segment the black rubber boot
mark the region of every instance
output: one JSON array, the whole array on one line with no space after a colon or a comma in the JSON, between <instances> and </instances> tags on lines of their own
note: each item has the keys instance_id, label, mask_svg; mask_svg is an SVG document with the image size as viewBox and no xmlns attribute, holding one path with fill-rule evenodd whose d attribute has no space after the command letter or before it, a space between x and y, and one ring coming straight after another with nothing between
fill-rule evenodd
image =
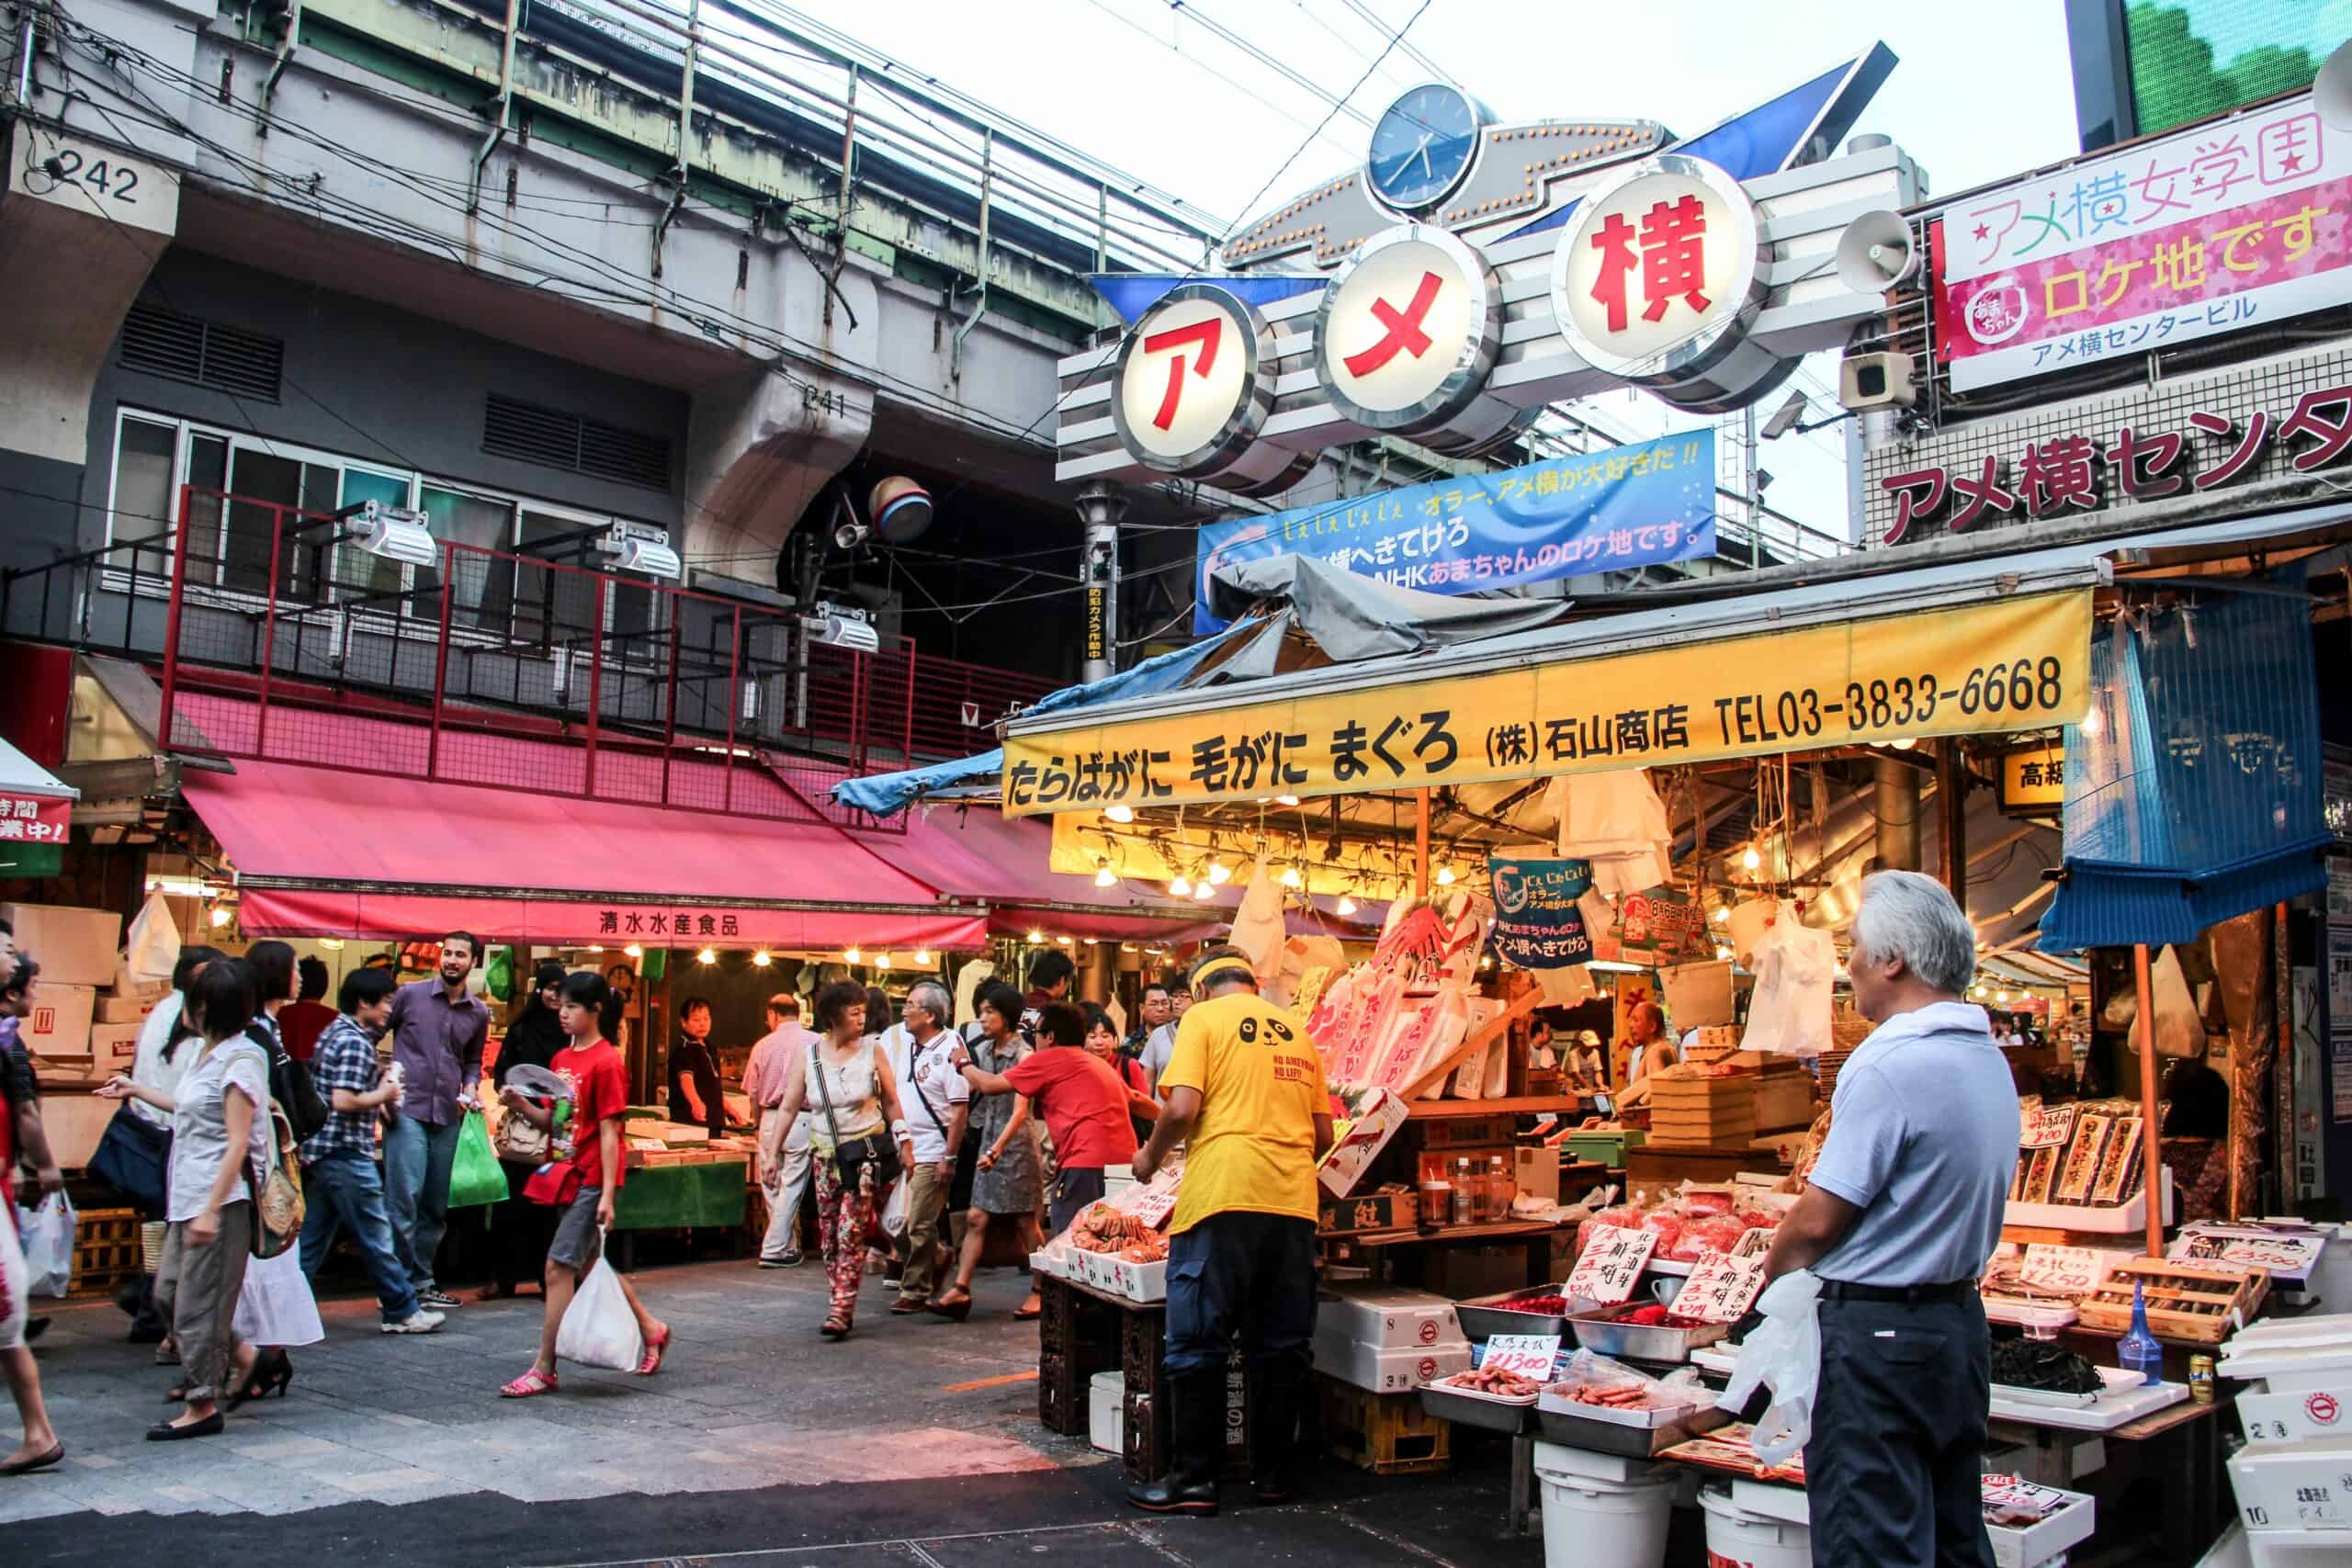
<instances>
[{"instance_id":1,"label":"black rubber boot","mask_svg":"<svg viewBox=\"0 0 2352 1568\"><path fill-rule=\"evenodd\" d=\"M1170 1378L1172 1453L1167 1473L1156 1483L1130 1483L1126 1494L1132 1506L1149 1512L1215 1516L1218 1506L1217 1478L1225 1435L1226 1375L1222 1368Z\"/></svg>"},{"instance_id":2,"label":"black rubber boot","mask_svg":"<svg viewBox=\"0 0 2352 1568\"><path fill-rule=\"evenodd\" d=\"M1288 1362L1264 1367L1252 1381L1250 1417L1252 1497L1260 1504L1281 1504L1292 1500L1295 1493L1299 1417L1307 1371L1303 1367Z\"/></svg>"}]
</instances>

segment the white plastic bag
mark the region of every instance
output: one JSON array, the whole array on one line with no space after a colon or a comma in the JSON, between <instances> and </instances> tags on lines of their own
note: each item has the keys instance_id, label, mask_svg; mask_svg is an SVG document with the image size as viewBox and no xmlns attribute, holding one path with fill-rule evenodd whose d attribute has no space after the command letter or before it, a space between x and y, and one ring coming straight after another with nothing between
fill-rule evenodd
<instances>
[{"instance_id":1,"label":"white plastic bag","mask_svg":"<svg viewBox=\"0 0 2352 1568\"><path fill-rule=\"evenodd\" d=\"M169 979L181 953L182 939L162 891L151 892L138 915L134 918L127 936L123 964L133 976L145 979Z\"/></svg>"},{"instance_id":2,"label":"white plastic bag","mask_svg":"<svg viewBox=\"0 0 2352 1568\"><path fill-rule=\"evenodd\" d=\"M910 1204L909 1181L902 1177L895 1182L881 1212L880 1224L886 1233L895 1237L903 1235L907 1230Z\"/></svg>"},{"instance_id":3,"label":"white plastic bag","mask_svg":"<svg viewBox=\"0 0 2352 1568\"><path fill-rule=\"evenodd\" d=\"M2202 1056L2207 1049L2202 1021L2175 948L2165 946L2151 968L2151 995L2154 1005L2154 1031L2156 1051L2160 1056L2177 1058Z\"/></svg>"},{"instance_id":4,"label":"white plastic bag","mask_svg":"<svg viewBox=\"0 0 2352 1568\"><path fill-rule=\"evenodd\" d=\"M1754 1426L1751 1444L1760 1463L1779 1465L1801 1452L1811 1433L1811 1416L1819 1372L1820 1339L1815 1312L1821 1282L1810 1270L1799 1270L1781 1276L1765 1290L1756 1304L1766 1321L1747 1336L1729 1385L1716 1401L1716 1408L1737 1413L1760 1383L1772 1391L1768 1407Z\"/></svg>"},{"instance_id":5,"label":"white plastic bag","mask_svg":"<svg viewBox=\"0 0 2352 1568\"><path fill-rule=\"evenodd\" d=\"M36 1210L18 1207L17 1216L19 1239L28 1267L28 1295L64 1298L72 1283L77 1220L70 1201L62 1190L43 1198Z\"/></svg>"},{"instance_id":6,"label":"white plastic bag","mask_svg":"<svg viewBox=\"0 0 2352 1568\"><path fill-rule=\"evenodd\" d=\"M558 1357L576 1363L621 1371L634 1371L644 1357L641 1333L615 1269L601 1251L597 1260L582 1280L560 1324L556 1348Z\"/></svg>"},{"instance_id":7,"label":"white plastic bag","mask_svg":"<svg viewBox=\"0 0 2352 1568\"><path fill-rule=\"evenodd\" d=\"M1783 900L1774 924L1758 940L1752 962L1758 976L1741 1048L1785 1055L1815 1056L1831 1046L1832 987L1836 960L1834 940L1829 932L1803 926L1792 903Z\"/></svg>"}]
</instances>

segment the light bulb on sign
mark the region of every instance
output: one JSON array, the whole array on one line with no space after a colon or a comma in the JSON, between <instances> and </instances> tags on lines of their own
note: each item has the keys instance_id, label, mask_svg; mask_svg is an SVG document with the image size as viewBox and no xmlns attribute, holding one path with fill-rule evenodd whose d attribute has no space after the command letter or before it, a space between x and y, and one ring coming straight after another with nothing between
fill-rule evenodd
<instances>
[{"instance_id":1,"label":"light bulb on sign","mask_svg":"<svg viewBox=\"0 0 2352 1568\"><path fill-rule=\"evenodd\" d=\"M843 962L850 965L858 965L863 960L861 950L855 947L852 947L845 950L843 955Z\"/></svg>"},{"instance_id":2,"label":"light bulb on sign","mask_svg":"<svg viewBox=\"0 0 2352 1568\"><path fill-rule=\"evenodd\" d=\"M754 965L763 968L770 966L773 961L770 953L764 950L761 950L754 953L752 961Z\"/></svg>"},{"instance_id":3,"label":"light bulb on sign","mask_svg":"<svg viewBox=\"0 0 2352 1568\"><path fill-rule=\"evenodd\" d=\"M697 953L697 962L702 964L707 965L715 964L716 960L715 951L707 947Z\"/></svg>"},{"instance_id":4,"label":"light bulb on sign","mask_svg":"<svg viewBox=\"0 0 2352 1568\"><path fill-rule=\"evenodd\" d=\"M1908 751L1914 749L1917 743L1915 739L1906 737L1894 739L1890 742L1891 749L1900 751Z\"/></svg>"},{"instance_id":5,"label":"light bulb on sign","mask_svg":"<svg viewBox=\"0 0 2352 1568\"><path fill-rule=\"evenodd\" d=\"M1231 869L1221 863L1213 861L1209 864L1207 874L1208 879L1213 885L1221 886L1228 882L1232 874Z\"/></svg>"},{"instance_id":6,"label":"light bulb on sign","mask_svg":"<svg viewBox=\"0 0 2352 1568\"><path fill-rule=\"evenodd\" d=\"M1109 888L1116 886L1119 881L1118 875L1106 863L1099 867L1094 878L1094 885L1100 887Z\"/></svg>"},{"instance_id":7,"label":"light bulb on sign","mask_svg":"<svg viewBox=\"0 0 2352 1568\"><path fill-rule=\"evenodd\" d=\"M1073 945L1073 939L1068 935L1060 935L1055 939L1057 944L1066 947Z\"/></svg>"},{"instance_id":8,"label":"light bulb on sign","mask_svg":"<svg viewBox=\"0 0 2352 1568\"><path fill-rule=\"evenodd\" d=\"M1099 939L1090 937L1081 939L1082 944L1091 947L1099 946Z\"/></svg>"},{"instance_id":9,"label":"light bulb on sign","mask_svg":"<svg viewBox=\"0 0 2352 1568\"><path fill-rule=\"evenodd\" d=\"M875 960L875 966L878 969L887 971L893 967L893 955L888 953L877 954Z\"/></svg>"},{"instance_id":10,"label":"light bulb on sign","mask_svg":"<svg viewBox=\"0 0 2352 1568\"><path fill-rule=\"evenodd\" d=\"M1119 950L1123 953L1131 953L1138 952L1137 944L1131 942L1123 942Z\"/></svg>"},{"instance_id":11,"label":"light bulb on sign","mask_svg":"<svg viewBox=\"0 0 2352 1568\"><path fill-rule=\"evenodd\" d=\"M1107 820L1121 824L1132 823L1136 818L1133 808L1122 804L1114 804L1105 808L1104 816Z\"/></svg>"},{"instance_id":12,"label":"light bulb on sign","mask_svg":"<svg viewBox=\"0 0 2352 1568\"><path fill-rule=\"evenodd\" d=\"M1181 897L1189 896L1193 890L1190 879L1180 872L1169 884L1169 891L1172 896Z\"/></svg>"},{"instance_id":13,"label":"light bulb on sign","mask_svg":"<svg viewBox=\"0 0 2352 1568\"><path fill-rule=\"evenodd\" d=\"M214 929L224 928L229 924L232 918L230 910L224 907L216 907L209 913L209 922Z\"/></svg>"},{"instance_id":14,"label":"light bulb on sign","mask_svg":"<svg viewBox=\"0 0 2352 1568\"><path fill-rule=\"evenodd\" d=\"M1046 940L1043 931L1034 930L1026 933L1026 942L1030 945L1042 945Z\"/></svg>"},{"instance_id":15,"label":"light bulb on sign","mask_svg":"<svg viewBox=\"0 0 2352 1568\"><path fill-rule=\"evenodd\" d=\"M330 951L342 951L345 945L345 940L338 938L322 938L319 944L323 948Z\"/></svg>"}]
</instances>

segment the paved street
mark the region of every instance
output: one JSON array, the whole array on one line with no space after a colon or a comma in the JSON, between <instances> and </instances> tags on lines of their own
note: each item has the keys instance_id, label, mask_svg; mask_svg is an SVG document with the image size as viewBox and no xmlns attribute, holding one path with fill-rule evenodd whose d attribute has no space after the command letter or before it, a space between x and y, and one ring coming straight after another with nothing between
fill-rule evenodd
<instances>
[{"instance_id":1,"label":"paved street","mask_svg":"<svg viewBox=\"0 0 2352 1568\"><path fill-rule=\"evenodd\" d=\"M635 1277L649 1303L678 1334L674 1356L652 1381L565 1366L562 1393L523 1403L497 1399L495 1388L527 1364L539 1318L537 1301L466 1305L437 1337L379 1336L372 1300L323 1303L328 1340L298 1352L291 1394L244 1407L222 1438L175 1445L143 1440L174 1373L121 1338L126 1321L111 1304L62 1306L39 1351L53 1415L72 1453L62 1470L0 1483L0 1562L111 1565L163 1549L187 1563L227 1562L250 1551L253 1515L270 1516L271 1556L333 1551L338 1563L591 1564L734 1557L760 1568L913 1563L964 1568L1075 1552L1085 1562L1411 1563L1539 1563L1540 1542L1501 1538L1498 1453L1462 1478L1378 1480L1351 1471L1328 1472L1310 1499L1280 1510L1232 1506L1218 1521L1148 1520L1123 1506L1118 1466L1080 1441L1048 1435L1035 1421L1035 1326L1008 1319L1024 1282L1008 1270L982 1275L979 1309L967 1325L888 1316L880 1280L869 1280L856 1337L838 1347L817 1338L824 1281L818 1268L765 1272L736 1260L649 1269Z\"/></svg>"}]
</instances>

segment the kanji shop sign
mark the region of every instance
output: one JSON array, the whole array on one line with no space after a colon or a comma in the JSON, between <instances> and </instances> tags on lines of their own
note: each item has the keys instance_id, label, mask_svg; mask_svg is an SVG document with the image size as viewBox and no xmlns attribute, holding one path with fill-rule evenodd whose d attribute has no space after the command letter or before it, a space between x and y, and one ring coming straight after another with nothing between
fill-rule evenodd
<instances>
[{"instance_id":1,"label":"kanji shop sign","mask_svg":"<svg viewBox=\"0 0 2352 1568\"><path fill-rule=\"evenodd\" d=\"M1215 471L1255 440L1273 402L1273 355L1271 329L1256 309L1222 288L1195 283L1173 289L1142 319L1125 339L1115 368L1112 411L1121 439L1132 455L1150 468L1183 477Z\"/></svg>"},{"instance_id":2,"label":"kanji shop sign","mask_svg":"<svg viewBox=\"0 0 2352 1568\"><path fill-rule=\"evenodd\" d=\"M1408 223L1367 240L1356 258L1325 290L1316 319L1316 367L1321 388L1336 410L1368 429L1408 433L1437 427L1466 409L1480 394L1499 349L1502 307L1500 289L1483 257L1464 243L1435 226Z\"/></svg>"},{"instance_id":3,"label":"kanji shop sign","mask_svg":"<svg viewBox=\"0 0 2352 1568\"><path fill-rule=\"evenodd\" d=\"M1960 533L2001 521L2039 520L2078 510L2096 510L2120 497L2142 502L2215 490L2260 471L2264 458L2275 456L2300 473L2333 467L2352 452L2352 381L2307 391L2289 410L2257 409L2242 419L2209 409L2189 412L2187 429L2159 430L2126 424L2110 431L2076 431L2023 443L2014 459L1992 454L1971 466L1932 465L1889 475L1878 482L1897 504L1884 543L1900 544L1923 522L1939 521L1946 532Z\"/></svg>"},{"instance_id":4,"label":"kanji shop sign","mask_svg":"<svg viewBox=\"0 0 2352 1568\"><path fill-rule=\"evenodd\" d=\"M2004 813L2053 814L2064 808L2066 777L2064 742L2053 742L2007 750L2002 754L1997 803Z\"/></svg>"},{"instance_id":5,"label":"kanji shop sign","mask_svg":"<svg viewBox=\"0 0 2352 1568\"><path fill-rule=\"evenodd\" d=\"M36 844L62 845L69 840L72 801L65 797L0 791L0 840Z\"/></svg>"},{"instance_id":6,"label":"kanji shop sign","mask_svg":"<svg viewBox=\"0 0 2352 1568\"><path fill-rule=\"evenodd\" d=\"M1552 276L1554 307L1564 335L1589 364L1637 386L1674 383L1709 367L1737 345L1764 302L1757 218L1753 205L1737 181L1704 160L1667 153L1643 162L1583 201L1555 256Z\"/></svg>"},{"instance_id":7,"label":"kanji shop sign","mask_svg":"<svg viewBox=\"0 0 2352 1568\"><path fill-rule=\"evenodd\" d=\"M1932 237L1938 350L1956 390L1969 390L2281 321L2352 299L2352 134L2327 127L2309 96L1956 201L1946 210Z\"/></svg>"},{"instance_id":8,"label":"kanji shop sign","mask_svg":"<svg viewBox=\"0 0 2352 1568\"><path fill-rule=\"evenodd\" d=\"M1005 743L1003 798L1008 815L1417 787L1688 762L1926 736L2039 729L2078 720L2086 709L2091 597L2078 591L1510 668L1440 680L1414 680L1197 712L1085 722L1010 733Z\"/></svg>"}]
</instances>

